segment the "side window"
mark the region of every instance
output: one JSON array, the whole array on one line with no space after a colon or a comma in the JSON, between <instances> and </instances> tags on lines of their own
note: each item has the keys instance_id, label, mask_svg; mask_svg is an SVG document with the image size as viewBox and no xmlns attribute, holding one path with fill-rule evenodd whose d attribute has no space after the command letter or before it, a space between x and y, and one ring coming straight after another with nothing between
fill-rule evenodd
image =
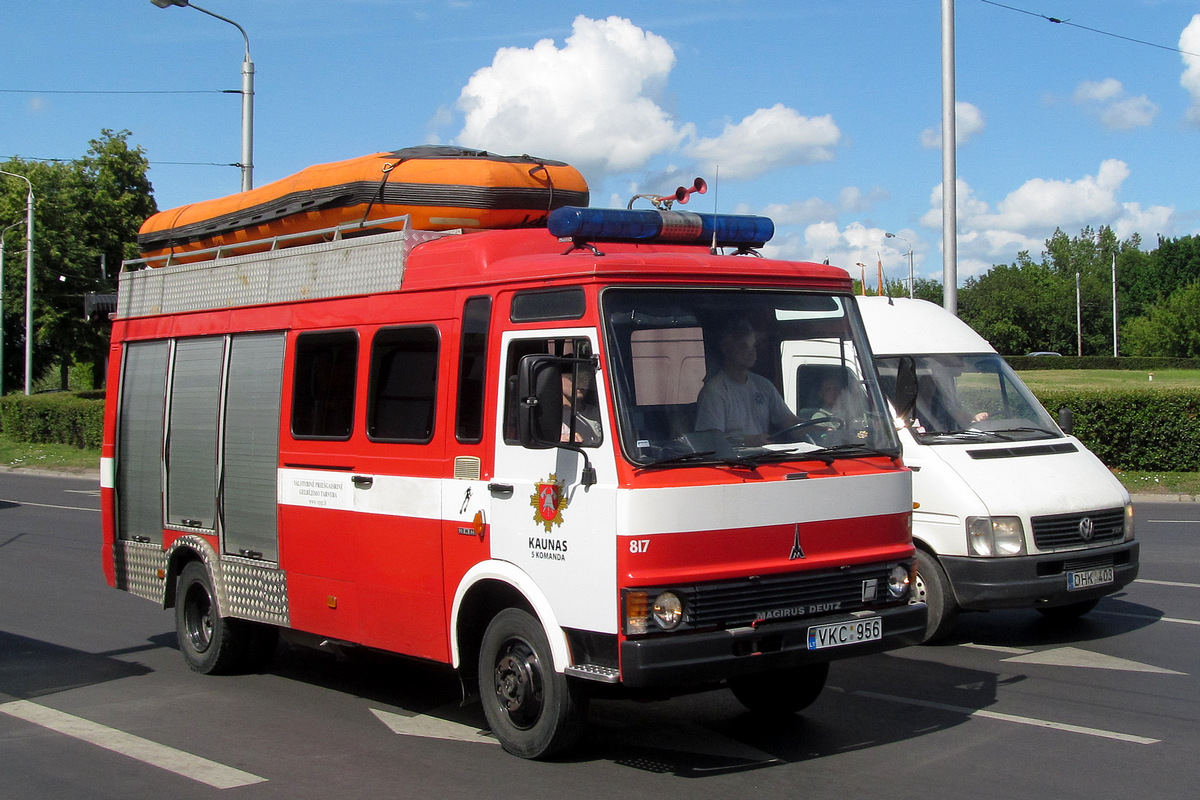
<instances>
[{"instance_id":1,"label":"side window","mask_svg":"<svg viewBox=\"0 0 1200 800\"><path fill-rule=\"evenodd\" d=\"M358 336L353 330L323 333L302 334L296 338L291 430L294 437L320 439L348 439L352 433L358 354Z\"/></svg>"},{"instance_id":2,"label":"side window","mask_svg":"<svg viewBox=\"0 0 1200 800\"><path fill-rule=\"evenodd\" d=\"M591 343L586 339L553 338L518 340L511 342L506 362L505 438L506 444L519 444L517 376L521 358L530 355L549 355L579 361L567 361L552 379L561 384L563 407L561 423L561 441L589 447L597 446L603 442L603 433L600 423L599 398L594 369L587 361L591 355Z\"/></svg>"},{"instance_id":3,"label":"side window","mask_svg":"<svg viewBox=\"0 0 1200 800\"><path fill-rule=\"evenodd\" d=\"M369 383L367 433L372 440L425 443L432 439L435 417L439 339L437 328L429 327L383 329L377 333L372 344Z\"/></svg>"},{"instance_id":4,"label":"side window","mask_svg":"<svg viewBox=\"0 0 1200 800\"><path fill-rule=\"evenodd\" d=\"M460 443L477 443L482 440L484 411L485 373L491 306L491 298L486 296L469 298L464 304L462 326L456 420L456 437Z\"/></svg>"}]
</instances>

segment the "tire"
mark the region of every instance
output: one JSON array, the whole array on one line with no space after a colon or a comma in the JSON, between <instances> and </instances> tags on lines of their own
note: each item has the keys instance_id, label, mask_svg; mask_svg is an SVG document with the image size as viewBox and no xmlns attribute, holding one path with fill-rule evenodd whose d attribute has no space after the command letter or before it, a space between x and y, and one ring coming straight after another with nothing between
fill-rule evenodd
<instances>
[{"instance_id":1,"label":"tire","mask_svg":"<svg viewBox=\"0 0 1200 800\"><path fill-rule=\"evenodd\" d=\"M175 614L177 641L187 664L193 671L205 674L229 674L240 670L244 664L248 646L249 632L241 620L219 617L212 582L207 570L202 563L195 561L186 565L176 583Z\"/></svg>"},{"instance_id":2,"label":"tire","mask_svg":"<svg viewBox=\"0 0 1200 800\"><path fill-rule=\"evenodd\" d=\"M918 548L916 552L916 578L913 594L914 601L924 601L927 605L927 618L923 643L934 643L946 637L953 628L957 618L958 610L948 579L942 567L932 555Z\"/></svg>"},{"instance_id":3,"label":"tire","mask_svg":"<svg viewBox=\"0 0 1200 800\"><path fill-rule=\"evenodd\" d=\"M1059 606L1044 608L1040 607L1036 609L1048 619L1056 621L1067 621L1079 618L1092 610L1098 605L1099 598Z\"/></svg>"},{"instance_id":4,"label":"tire","mask_svg":"<svg viewBox=\"0 0 1200 800\"><path fill-rule=\"evenodd\" d=\"M740 676L729 680L729 687L737 700L751 712L757 715L776 717L795 714L811 705L821 694L828 676L829 666L827 662L763 673Z\"/></svg>"},{"instance_id":5,"label":"tire","mask_svg":"<svg viewBox=\"0 0 1200 800\"><path fill-rule=\"evenodd\" d=\"M478 667L480 697L489 726L505 750L522 758L541 759L550 757L572 745L582 733L587 711L587 695L563 674L554 670L547 637L539 621L524 610L509 608L498 613L487 627L481 642Z\"/></svg>"}]
</instances>

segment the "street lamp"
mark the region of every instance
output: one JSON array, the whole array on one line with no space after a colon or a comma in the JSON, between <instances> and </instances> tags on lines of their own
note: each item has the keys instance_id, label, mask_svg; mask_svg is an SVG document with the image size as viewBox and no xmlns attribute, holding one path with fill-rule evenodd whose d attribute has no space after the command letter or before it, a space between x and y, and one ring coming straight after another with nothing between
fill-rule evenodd
<instances>
[{"instance_id":1,"label":"street lamp","mask_svg":"<svg viewBox=\"0 0 1200 800\"><path fill-rule=\"evenodd\" d=\"M150 0L153 4L161 8L167 8L172 6L189 7L215 18L235 26L242 35L245 43L245 53L242 65L242 144L241 155L242 191L248 191L253 188L253 125L254 65L251 58L249 41L247 33L237 22L190 3L189 0Z\"/></svg>"},{"instance_id":2,"label":"street lamp","mask_svg":"<svg viewBox=\"0 0 1200 800\"><path fill-rule=\"evenodd\" d=\"M909 276L908 280L909 290L909 295L910 299L914 297L914 274L913 251L910 241L906 238L890 232L885 232L885 238L896 238L905 242L908 246L908 256Z\"/></svg>"},{"instance_id":3,"label":"street lamp","mask_svg":"<svg viewBox=\"0 0 1200 800\"><path fill-rule=\"evenodd\" d=\"M26 274L26 321L25 363L24 393L30 396L32 385L33 321L33 284L34 280L33 259L34 235L34 196L31 182L25 176L1 170L0 174L21 179L26 182L28 189L26 204Z\"/></svg>"}]
</instances>

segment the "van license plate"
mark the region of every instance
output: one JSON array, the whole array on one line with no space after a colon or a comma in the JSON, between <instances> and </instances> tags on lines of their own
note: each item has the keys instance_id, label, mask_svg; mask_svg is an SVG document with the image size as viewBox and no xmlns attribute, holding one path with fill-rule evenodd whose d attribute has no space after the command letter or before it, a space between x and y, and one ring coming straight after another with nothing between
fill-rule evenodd
<instances>
[{"instance_id":1,"label":"van license plate","mask_svg":"<svg viewBox=\"0 0 1200 800\"><path fill-rule=\"evenodd\" d=\"M876 617L852 622L815 626L808 628L808 650L814 650L882 639L882 620Z\"/></svg>"},{"instance_id":2,"label":"van license plate","mask_svg":"<svg viewBox=\"0 0 1200 800\"><path fill-rule=\"evenodd\" d=\"M1115 570L1111 567L1071 572L1067 573L1067 586L1068 590L1084 589L1113 583Z\"/></svg>"}]
</instances>

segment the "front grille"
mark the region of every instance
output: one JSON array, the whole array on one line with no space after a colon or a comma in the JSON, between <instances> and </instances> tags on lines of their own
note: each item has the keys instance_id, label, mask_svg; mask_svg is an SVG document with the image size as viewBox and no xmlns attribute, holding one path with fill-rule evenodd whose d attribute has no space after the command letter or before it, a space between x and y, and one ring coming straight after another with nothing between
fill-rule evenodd
<instances>
[{"instance_id":1,"label":"front grille","mask_svg":"<svg viewBox=\"0 0 1200 800\"><path fill-rule=\"evenodd\" d=\"M890 599L887 592L888 576L895 563L887 563L816 572L788 573L694 585L688 594L689 602L688 622L695 627L748 625L758 620L773 620L855 610L882 604ZM864 584L874 580L875 600L864 603Z\"/></svg>"},{"instance_id":2,"label":"front grille","mask_svg":"<svg viewBox=\"0 0 1200 800\"><path fill-rule=\"evenodd\" d=\"M1083 547L1119 541L1124 537L1124 508L1116 508L1089 512L1041 516L1031 518L1034 541L1039 550L1050 550L1073 547ZM1092 536L1085 539L1084 532L1087 526L1081 524L1086 519L1090 519L1092 526Z\"/></svg>"}]
</instances>

